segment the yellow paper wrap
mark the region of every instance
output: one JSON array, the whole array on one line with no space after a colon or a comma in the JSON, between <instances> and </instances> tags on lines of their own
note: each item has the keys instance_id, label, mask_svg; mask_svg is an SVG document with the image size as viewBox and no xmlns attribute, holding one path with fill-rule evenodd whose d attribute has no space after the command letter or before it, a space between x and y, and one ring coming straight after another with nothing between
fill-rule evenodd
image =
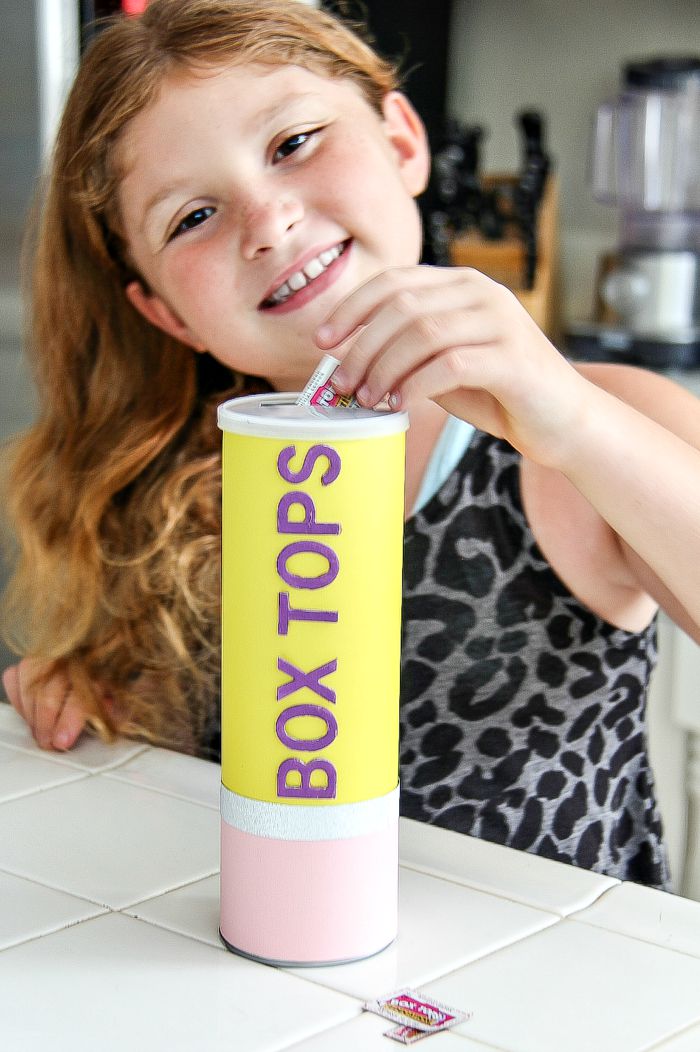
<instances>
[{"instance_id":1,"label":"yellow paper wrap","mask_svg":"<svg viewBox=\"0 0 700 1052\"><path fill-rule=\"evenodd\" d=\"M379 414L364 410L336 410L320 419L291 404L290 395L269 395L233 400L218 410L223 435L222 596L222 783L227 789L254 800L319 806L364 801L393 791L398 783L398 700L399 694L405 414Z\"/></svg>"}]
</instances>

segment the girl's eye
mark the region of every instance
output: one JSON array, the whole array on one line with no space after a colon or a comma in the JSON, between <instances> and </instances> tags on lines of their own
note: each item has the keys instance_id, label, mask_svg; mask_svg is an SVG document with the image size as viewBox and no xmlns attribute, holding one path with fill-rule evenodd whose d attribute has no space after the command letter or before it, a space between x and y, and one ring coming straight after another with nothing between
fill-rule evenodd
<instances>
[{"instance_id":1,"label":"girl's eye","mask_svg":"<svg viewBox=\"0 0 700 1052\"><path fill-rule=\"evenodd\" d=\"M180 235L200 225L212 216L215 212L215 208L211 206L204 206L194 210L183 218L177 225L172 232L169 238L171 240Z\"/></svg>"},{"instance_id":2,"label":"girl's eye","mask_svg":"<svg viewBox=\"0 0 700 1052\"><path fill-rule=\"evenodd\" d=\"M278 148L274 151L273 158L274 161L282 160L294 153L309 141L321 129L314 129L314 130L293 135L284 140Z\"/></svg>"}]
</instances>

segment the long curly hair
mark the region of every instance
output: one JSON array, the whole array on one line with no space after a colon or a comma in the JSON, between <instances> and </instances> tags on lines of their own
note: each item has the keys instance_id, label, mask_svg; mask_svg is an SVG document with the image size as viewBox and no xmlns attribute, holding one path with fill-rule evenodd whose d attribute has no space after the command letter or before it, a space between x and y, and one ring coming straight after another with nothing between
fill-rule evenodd
<instances>
[{"instance_id":1,"label":"long curly hair","mask_svg":"<svg viewBox=\"0 0 700 1052\"><path fill-rule=\"evenodd\" d=\"M17 653L41 658L48 676L57 669L67 673L93 727L107 739L117 733L140 737L181 750L199 753L218 716L220 573L220 444L214 407L226 397L268 389L266 380L228 371L207 354L198 354L148 324L127 302L124 287L138 276L129 261L116 204L119 177L114 150L129 121L152 102L169 75L255 61L275 65L294 63L326 76L352 78L378 111L385 93L397 85L396 71L353 28L338 18L293 0L154 0L140 18L121 17L102 30L83 59L63 115L31 241L31 327L27 342L38 394L37 423L12 446L4 502L13 539L14 572L4 599L4 633Z\"/></svg>"}]
</instances>

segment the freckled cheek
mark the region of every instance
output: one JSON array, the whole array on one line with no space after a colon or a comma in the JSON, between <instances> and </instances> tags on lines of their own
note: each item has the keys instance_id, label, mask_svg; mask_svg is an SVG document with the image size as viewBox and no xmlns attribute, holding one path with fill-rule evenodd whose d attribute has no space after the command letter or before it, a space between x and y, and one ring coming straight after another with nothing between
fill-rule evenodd
<instances>
[{"instance_id":1,"label":"freckled cheek","mask_svg":"<svg viewBox=\"0 0 700 1052\"><path fill-rule=\"evenodd\" d=\"M395 244L397 256L391 263L416 262L408 256L417 255L420 249L420 225L415 203L403 185L399 171L393 159L377 147L376 143L370 143L365 151L362 145L350 152L340 150L328 155L318 184L324 188L324 205L340 220L347 224L351 233L365 233L372 238L377 237L383 242L389 240Z\"/></svg>"},{"instance_id":2,"label":"freckled cheek","mask_svg":"<svg viewBox=\"0 0 700 1052\"><path fill-rule=\"evenodd\" d=\"M231 285L230 262L228 267L203 244L193 246L186 252L180 253L177 262L171 266L167 285L172 289L173 305L185 320L193 322L197 319L202 318L208 321L212 321L212 312L220 309L226 304L231 304Z\"/></svg>"},{"instance_id":3,"label":"freckled cheek","mask_svg":"<svg viewBox=\"0 0 700 1052\"><path fill-rule=\"evenodd\" d=\"M313 166L309 168L309 176L312 180L312 189L323 192L326 201L341 205L356 205L358 198L358 187L369 188L376 179L377 148L376 144L359 135L353 139L351 144L345 139L331 141L316 157Z\"/></svg>"}]
</instances>

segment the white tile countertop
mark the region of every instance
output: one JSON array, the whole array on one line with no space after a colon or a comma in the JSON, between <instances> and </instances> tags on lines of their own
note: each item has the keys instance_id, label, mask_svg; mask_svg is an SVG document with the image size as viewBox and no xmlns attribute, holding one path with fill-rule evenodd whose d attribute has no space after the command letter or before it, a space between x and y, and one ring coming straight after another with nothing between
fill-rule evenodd
<instances>
[{"instance_id":1,"label":"white tile countertop","mask_svg":"<svg viewBox=\"0 0 700 1052\"><path fill-rule=\"evenodd\" d=\"M694 1052L700 1049L700 904L424 825L402 820L399 937L389 949L363 962L325 968L279 969L229 954L218 938L219 766L128 741L110 747L89 738L68 754L41 753L12 709L0 704L0 1047L17 1052L161 1052L258 1052L287 1049L323 1052L388 1052L398 1046L383 1035L393 1024L362 1009L363 1002L407 986L472 1015L454 1029L427 1037L420 1048L460 1052Z\"/></svg>"}]
</instances>

